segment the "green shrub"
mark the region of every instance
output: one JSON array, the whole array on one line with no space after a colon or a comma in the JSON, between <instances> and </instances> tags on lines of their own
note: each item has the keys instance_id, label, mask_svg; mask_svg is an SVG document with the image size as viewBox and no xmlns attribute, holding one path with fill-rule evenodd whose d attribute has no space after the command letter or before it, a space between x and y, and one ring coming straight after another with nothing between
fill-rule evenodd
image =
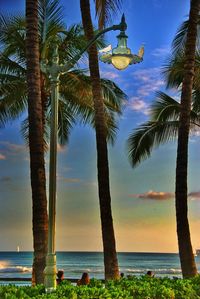
<instances>
[{"instance_id":1,"label":"green shrub","mask_svg":"<svg viewBox=\"0 0 200 299\"><path fill-rule=\"evenodd\" d=\"M64 282L58 286L55 292L50 294L45 294L45 289L43 285L39 285L35 287L25 286L6 285L0 286L0 299L77 299L200 299L200 275L192 279L179 279L175 280L167 278L153 278L144 276L138 277L132 277L113 281L109 281L104 284L100 281L95 279L92 279L90 284L86 286L74 286L68 282Z\"/></svg>"}]
</instances>

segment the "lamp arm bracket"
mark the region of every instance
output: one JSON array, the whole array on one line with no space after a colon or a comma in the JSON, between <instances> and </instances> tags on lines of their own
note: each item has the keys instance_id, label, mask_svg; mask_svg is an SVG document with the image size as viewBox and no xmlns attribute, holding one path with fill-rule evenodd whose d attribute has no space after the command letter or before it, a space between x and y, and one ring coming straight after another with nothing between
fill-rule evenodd
<instances>
[{"instance_id":1,"label":"lamp arm bracket","mask_svg":"<svg viewBox=\"0 0 200 299\"><path fill-rule=\"evenodd\" d=\"M84 50L81 50L79 54L78 54L68 62L65 66L61 66L60 68L60 72L63 74L69 71L78 61L85 52L89 49L91 45L93 45L98 38L102 35L106 33L106 32L119 30L123 31L126 30L127 26L125 20L124 13L123 15L120 24L111 26L100 31L93 37L83 49Z\"/></svg>"}]
</instances>

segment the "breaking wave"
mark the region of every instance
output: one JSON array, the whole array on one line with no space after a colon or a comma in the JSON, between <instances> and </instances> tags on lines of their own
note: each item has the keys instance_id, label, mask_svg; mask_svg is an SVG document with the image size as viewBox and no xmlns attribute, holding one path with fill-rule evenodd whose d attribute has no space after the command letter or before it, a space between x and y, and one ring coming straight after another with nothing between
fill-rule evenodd
<instances>
[{"instance_id":1,"label":"breaking wave","mask_svg":"<svg viewBox=\"0 0 200 299\"><path fill-rule=\"evenodd\" d=\"M29 267L19 266L10 266L5 263L0 263L0 273L18 273L31 272L32 270L33 269Z\"/></svg>"}]
</instances>

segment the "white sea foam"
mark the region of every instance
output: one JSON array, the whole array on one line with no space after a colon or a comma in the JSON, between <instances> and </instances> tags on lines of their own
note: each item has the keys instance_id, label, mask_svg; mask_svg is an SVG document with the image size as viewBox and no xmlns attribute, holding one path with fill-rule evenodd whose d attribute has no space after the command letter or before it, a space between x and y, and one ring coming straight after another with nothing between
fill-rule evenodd
<instances>
[{"instance_id":1,"label":"white sea foam","mask_svg":"<svg viewBox=\"0 0 200 299\"><path fill-rule=\"evenodd\" d=\"M20 273L27 272L31 272L32 268L20 266L5 266L1 264L0 265L0 273Z\"/></svg>"},{"instance_id":2,"label":"white sea foam","mask_svg":"<svg viewBox=\"0 0 200 299\"><path fill-rule=\"evenodd\" d=\"M176 274L181 273L181 269L176 269L172 268L168 269L155 269L157 268L153 269L152 268L150 269L133 269L127 268L129 269L123 269L123 272L130 273L145 273L149 270L153 271L158 274Z\"/></svg>"}]
</instances>

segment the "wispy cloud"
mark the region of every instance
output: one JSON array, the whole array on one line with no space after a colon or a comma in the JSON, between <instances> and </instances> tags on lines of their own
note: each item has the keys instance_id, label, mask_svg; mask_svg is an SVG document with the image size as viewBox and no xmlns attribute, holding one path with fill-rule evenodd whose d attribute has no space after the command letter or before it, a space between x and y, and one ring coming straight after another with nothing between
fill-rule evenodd
<instances>
[{"instance_id":1,"label":"wispy cloud","mask_svg":"<svg viewBox=\"0 0 200 299\"><path fill-rule=\"evenodd\" d=\"M155 91L156 91L161 89L165 84L161 77L160 72L160 68L150 68L148 69L141 69L134 72L132 74L134 80L135 90L135 96L130 98L130 100L127 106L129 109L137 111L147 115L149 114L149 105L146 103L150 100L147 98L151 95L153 98Z\"/></svg>"},{"instance_id":2,"label":"wispy cloud","mask_svg":"<svg viewBox=\"0 0 200 299\"><path fill-rule=\"evenodd\" d=\"M2 152L6 152L11 155L15 155L23 153L27 151L27 149L25 145L21 144L16 144L6 141L0 141L1 149Z\"/></svg>"},{"instance_id":3,"label":"wispy cloud","mask_svg":"<svg viewBox=\"0 0 200 299\"><path fill-rule=\"evenodd\" d=\"M113 71L102 71L101 73L101 77L107 78L108 79L112 79L110 80L114 79L119 78L119 74L117 72Z\"/></svg>"},{"instance_id":4,"label":"wispy cloud","mask_svg":"<svg viewBox=\"0 0 200 299\"><path fill-rule=\"evenodd\" d=\"M57 176L59 177L57 177L59 181L62 181L68 183L80 183L83 181L81 179L77 178L72 178L66 177L59 175Z\"/></svg>"},{"instance_id":5,"label":"wispy cloud","mask_svg":"<svg viewBox=\"0 0 200 299\"><path fill-rule=\"evenodd\" d=\"M191 199L192 200L200 199L200 191L196 192L190 192L188 195Z\"/></svg>"},{"instance_id":6,"label":"wispy cloud","mask_svg":"<svg viewBox=\"0 0 200 299\"><path fill-rule=\"evenodd\" d=\"M160 192L151 190L145 193L139 194L130 194L129 197L145 199L158 200L164 200L174 198L174 193L170 192Z\"/></svg>"},{"instance_id":7,"label":"wispy cloud","mask_svg":"<svg viewBox=\"0 0 200 299\"><path fill-rule=\"evenodd\" d=\"M6 156L2 154L0 154L0 160L5 160L6 158Z\"/></svg>"},{"instance_id":8,"label":"wispy cloud","mask_svg":"<svg viewBox=\"0 0 200 299\"><path fill-rule=\"evenodd\" d=\"M153 91L154 92L159 89L163 86L165 85L164 81L162 80L160 72L160 68L151 68L147 69L144 69L138 70L133 73L133 77L138 81L139 88L137 90L137 95L145 97L150 95Z\"/></svg>"},{"instance_id":9,"label":"wispy cloud","mask_svg":"<svg viewBox=\"0 0 200 299\"><path fill-rule=\"evenodd\" d=\"M149 113L149 108L146 102L139 97L132 97L127 104L127 105L130 109L134 111L144 113L142 114L148 115Z\"/></svg>"},{"instance_id":10,"label":"wispy cloud","mask_svg":"<svg viewBox=\"0 0 200 299\"><path fill-rule=\"evenodd\" d=\"M134 198L146 199L157 200L165 200L175 198L175 193L171 192L165 192L161 191L161 192L151 190L149 191L144 193L136 194L129 194L129 197ZM192 192L188 193L188 196L190 200L200 200L200 191L196 191L198 192Z\"/></svg>"},{"instance_id":11,"label":"wispy cloud","mask_svg":"<svg viewBox=\"0 0 200 299\"><path fill-rule=\"evenodd\" d=\"M65 146L63 146L57 143L57 152L60 153L66 153L67 149L67 147ZM50 144L47 145L48 151L50 148Z\"/></svg>"},{"instance_id":12,"label":"wispy cloud","mask_svg":"<svg viewBox=\"0 0 200 299\"><path fill-rule=\"evenodd\" d=\"M62 146L59 144L57 144L57 151L60 153L65 153L67 150L66 146Z\"/></svg>"},{"instance_id":13,"label":"wispy cloud","mask_svg":"<svg viewBox=\"0 0 200 299\"><path fill-rule=\"evenodd\" d=\"M2 176L4 177L0 177L0 182L10 182L12 180L10 176Z\"/></svg>"},{"instance_id":14,"label":"wispy cloud","mask_svg":"<svg viewBox=\"0 0 200 299\"><path fill-rule=\"evenodd\" d=\"M152 56L157 57L161 57L163 58L170 53L170 49L169 46L162 46L164 47L156 48L151 52L151 54Z\"/></svg>"}]
</instances>

